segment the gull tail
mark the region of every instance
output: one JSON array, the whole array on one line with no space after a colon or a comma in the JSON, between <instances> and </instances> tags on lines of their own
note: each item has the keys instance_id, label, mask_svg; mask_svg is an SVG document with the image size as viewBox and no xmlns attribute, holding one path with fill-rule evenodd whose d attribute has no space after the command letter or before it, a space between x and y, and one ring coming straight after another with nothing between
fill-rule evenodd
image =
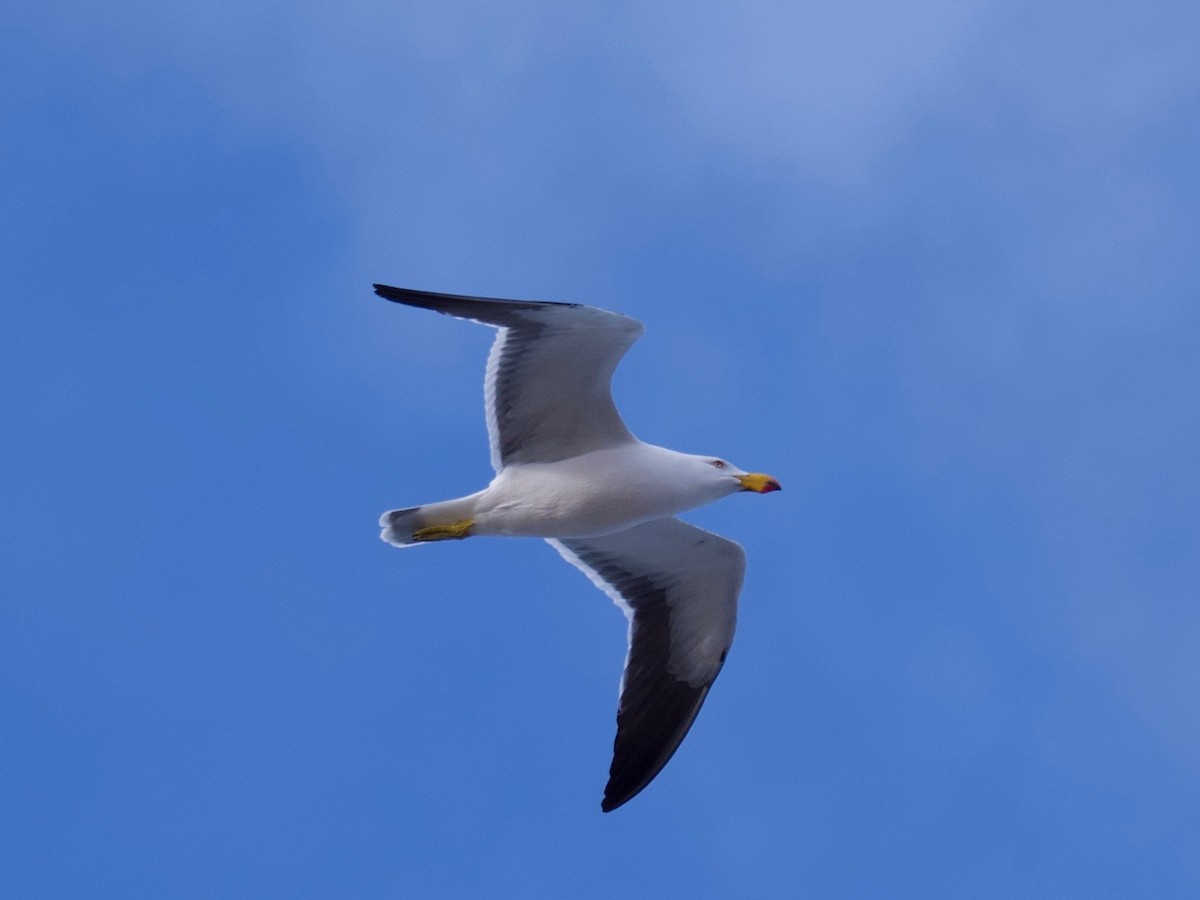
<instances>
[{"instance_id":1,"label":"gull tail","mask_svg":"<svg viewBox=\"0 0 1200 900\"><path fill-rule=\"evenodd\" d=\"M414 536L416 531L424 527L426 517L422 515L424 507L415 507L411 508L391 510L383 514L379 521L382 530L380 536L383 541L399 547L413 546L418 543Z\"/></svg>"},{"instance_id":2,"label":"gull tail","mask_svg":"<svg viewBox=\"0 0 1200 900\"><path fill-rule=\"evenodd\" d=\"M379 520L382 540L397 547L407 547L432 541L464 538L470 535L474 526L473 512L477 495L410 508L391 510L384 513Z\"/></svg>"}]
</instances>

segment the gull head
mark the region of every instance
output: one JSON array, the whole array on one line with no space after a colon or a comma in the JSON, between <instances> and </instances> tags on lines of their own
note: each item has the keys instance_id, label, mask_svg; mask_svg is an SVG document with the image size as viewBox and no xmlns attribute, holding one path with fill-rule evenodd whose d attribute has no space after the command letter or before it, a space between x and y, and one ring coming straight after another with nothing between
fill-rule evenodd
<instances>
[{"instance_id":1,"label":"gull head","mask_svg":"<svg viewBox=\"0 0 1200 900\"><path fill-rule=\"evenodd\" d=\"M737 492L767 493L781 490L781 486L777 480L771 476L761 473L747 473L720 457L694 456L696 474L706 485L710 486L716 496L723 496Z\"/></svg>"}]
</instances>

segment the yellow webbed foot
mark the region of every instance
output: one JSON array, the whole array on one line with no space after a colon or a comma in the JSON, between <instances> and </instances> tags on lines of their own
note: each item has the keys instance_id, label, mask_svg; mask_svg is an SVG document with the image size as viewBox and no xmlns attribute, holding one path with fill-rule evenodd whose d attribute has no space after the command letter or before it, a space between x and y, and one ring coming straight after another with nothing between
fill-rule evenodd
<instances>
[{"instance_id":1,"label":"yellow webbed foot","mask_svg":"<svg viewBox=\"0 0 1200 900\"><path fill-rule=\"evenodd\" d=\"M430 526L416 530L413 534L413 540L417 542L427 542L444 540L463 539L469 536L475 522L471 517L451 524Z\"/></svg>"}]
</instances>

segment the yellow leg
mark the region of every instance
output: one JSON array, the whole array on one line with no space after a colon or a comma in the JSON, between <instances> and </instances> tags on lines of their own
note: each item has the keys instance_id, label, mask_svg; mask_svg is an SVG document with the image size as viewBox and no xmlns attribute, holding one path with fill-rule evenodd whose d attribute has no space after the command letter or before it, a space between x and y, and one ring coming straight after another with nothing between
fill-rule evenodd
<instances>
[{"instance_id":1,"label":"yellow leg","mask_svg":"<svg viewBox=\"0 0 1200 900\"><path fill-rule=\"evenodd\" d=\"M413 533L413 540L419 542L425 542L456 539L463 539L469 536L474 523L473 518L467 518L451 524L431 526L419 529Z\"/></svg>"}]
</instances>

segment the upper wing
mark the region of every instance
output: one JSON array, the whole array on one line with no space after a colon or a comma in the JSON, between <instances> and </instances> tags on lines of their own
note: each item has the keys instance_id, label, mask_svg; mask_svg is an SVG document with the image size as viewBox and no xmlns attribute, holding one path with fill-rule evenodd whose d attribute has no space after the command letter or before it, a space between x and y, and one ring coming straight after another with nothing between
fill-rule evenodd
<instances>
[{"instance_id":1,"label":"upper wing","mask_svg":"<svg viewBox=\"0 0 1200 900\"><path fill-rule=\"evenodd\" d=\"M376 284L376 294L393 301L491 325L500 329L488 359L485 383L485 402L492 464L496 471L514 463L553 462L634 440L615 407L610 391L611 377L622 356L644 330L640 322L618 314L578 304L487 299L410 290Z\"/></svg>"},{"instance_id":2,"label":"upper wing","mask_svg":"<svg viewBox=\"0 0 1200 900\"><path fill-rule=\"evenodd\" d=\"M740 545L671 517L645 523L616 533L595 538L550 540L563 557L581 569L624 610L629 621L629 647L622 679L613 759L602 805L604 812L617 808L641 791L663 768L686 735L723 664L734 635L737 601L745 570L745 555Z\"/></svg>"}]
</instances>

